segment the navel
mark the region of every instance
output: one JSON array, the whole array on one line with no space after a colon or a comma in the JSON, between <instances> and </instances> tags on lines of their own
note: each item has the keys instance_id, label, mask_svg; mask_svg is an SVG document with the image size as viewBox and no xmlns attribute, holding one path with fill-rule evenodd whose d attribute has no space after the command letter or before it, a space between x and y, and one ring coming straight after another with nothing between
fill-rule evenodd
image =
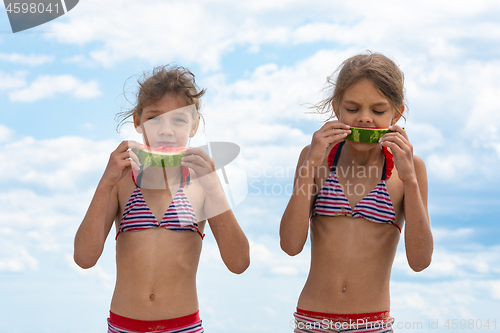
<instances>
[{"instance_id":1,"label":"navel","mask_svg":"<svg viewBox=\"0 0 500 333\"><path fill-rule=\"evenodd\" d=\"M154 294L150 294L150 300L153 301L155 297Z\"/></svg>"},{"instance_id":2,"label":"navel","mask_svg":"<svg viewBox=\"0 0 500 333\"><path fill-rule=\"evenodd\" d=\"M342 289L343 294L346 290L346 286L344 285Z\"/></svg>"}]
</instances>

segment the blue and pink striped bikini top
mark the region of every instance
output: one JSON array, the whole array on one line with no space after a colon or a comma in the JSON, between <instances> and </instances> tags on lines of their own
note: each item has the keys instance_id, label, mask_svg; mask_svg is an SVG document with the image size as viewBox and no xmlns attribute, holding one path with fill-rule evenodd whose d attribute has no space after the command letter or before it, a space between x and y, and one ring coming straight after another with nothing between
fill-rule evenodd
<instances>
[{"instance_id":1,"label":"blue and pink striped bikini top","mask_svg":"<svg viewBox=\"0 0 500 333\"><path fill-rule=\"evenodd\" d=\"M142 174L142 168L137 175L134 169L132 176L136 187L126 205L124 211L116 238L121 232L142 230L152 228L160 227L172 230L188 230L196 232L203 238L205 236L199 230L194 210L182 188L189 182L189 170L185 167L181 167L182 176L181 179L181 184L171 203L160 222L156 218L151 211L145 201L140 186L140 182Z\"/></svg>"},{"instance_id":2,"label":"blue and pink striped bikini top","mask_svg":"<svg viewBox=\"0 0 500 333\"><path fill-rule=\"evenodd\" d=\"M391 176L394 165L392 153L384 146L383 149L385 157L382 178L372 191L367 195L352 209L350 204L340 184L336 175L336 169L342 146L346 142L344 141L336 145L331 151L328 158L328 163L331 173L323 185L318 194L314 207L312 215L331 216L347 216L359 218L364 218L371 222L380 223L388 223L397 227L401 233L401 228L395 222L395 211L386 186L385 180Z\"/></svg>"}]
</instances>

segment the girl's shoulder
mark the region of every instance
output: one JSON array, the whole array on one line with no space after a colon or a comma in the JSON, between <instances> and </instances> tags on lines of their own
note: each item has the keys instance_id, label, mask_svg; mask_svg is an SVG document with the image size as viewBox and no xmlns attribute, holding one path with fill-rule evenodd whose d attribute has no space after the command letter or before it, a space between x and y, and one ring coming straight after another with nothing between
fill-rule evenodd
<instances>
[{"instance_id":1,"label":"girl's shoulder","mask_svg":"<svg viewBox=\"0 0 500 333\"><path fill-rule=\"evenodd\" d=\"M309 150L311 145L312 144L309 144L307 145L302 149L301 154L301 155L305 153L306 155Z\"/></svg>"},{"instance_id":2,"label":"girl's shoulder","mask_svg":"<svg viewBox=\"0 0 500 333\"><path fill-rule=\"evenodd\" d=\"M417 178L417 180L424 180L426 183L427 179L427 175L426 166L424 160L420 157L416 155L413 155L413 162L415 171Z\"/></svg>"},{"instance_id":3,"label":"girl's shoulder","mask_svg":"<svg viewBox=\"0 0 500 333\"><path fill-rule=\"evenodd\" d=\"M116 186L116 189L119 195L124 192L128 193L132 191L136 186L136 182L137 174L134 175L133 170L134 169L130 169L118 183Z\"/></svg>"},{"instance_id":4,"label":"girl's shoulder","mask_svg":"<svg viewBox=\"0 0 500 333\"><path fill-rule=\"evenodd\" d=\"M300 166L306 158L309 151L311 145L309 144L302 149L299 155L299 160Z\"/></svg>"},{"instance_id":5,"label":"girl's shoulder","mask_svg":"<svg viewBox=\"0 0 500 333\"><path fill-rule=\"evenodd\" d=\"M426 168L424 160L420 157L416 155L413 155L413 158L414 166L420 168Z\"/></svg>"}]
</instances>

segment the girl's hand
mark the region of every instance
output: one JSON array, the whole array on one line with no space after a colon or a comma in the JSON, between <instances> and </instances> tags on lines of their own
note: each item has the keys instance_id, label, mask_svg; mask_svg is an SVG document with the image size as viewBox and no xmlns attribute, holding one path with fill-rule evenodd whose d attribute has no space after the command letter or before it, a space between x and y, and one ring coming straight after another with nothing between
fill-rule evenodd
<instances>
[{"instance_id":1,"label":"girl's hand","mask_svg":"<svg viewBox=\"0 0 500 333\"><path fill-rule=\"evenodd\" d=\"M338 143L344 140L347 135L351 133L350 126L336 120L327 122L317 131L313 135L309 151L304 162L308 162L315 166L320 166L323 162L327 153Z\"/></svg>"},{"instance_id":2,"label":"girl's hand","mask_svg":"<svg viewBox=\"0 0 500 333\"><path fill-rule=\"evenodd\" d=\"M181 161L182 165L187 167L193 170L196 178L199 182L205 192L208 193L217 189L220 184L217 174L215 173L215 169L213 161L206 152L199 148L188 148L183 152L186 156L182 157Z\"/></svg>"},{"instance_id":3,"label":"girl's hand","mask_svg":"<svg viewBox=\"0 0 500 333\"><path fill-rule=\"evenodd\" d=\"M128 141L125 140L121 142L119 146L111 154L107 166L101 179L101 183L113 187L120 181L131 168L138 170L140 169L140 163L138 158L133 152L127 149L135 148L140 149L144 149L144 145L132 140Z\"/></svg>"},{"instance_id":4,"label":"girl's hand","mask_svg":"<svg viewBox=\"0 0 500 333\"><path fill-rule=\"evenodd\" d=\"M395 166L398 171L398 176L402 182L413 181L417 181L416 173L414 168L413 153L413 148L404 129L397 125L392 125L389 129L395 132L385 134L380 140L381 145L390 148L391 152L393 153Z\"/></svg>"}]
</instances>

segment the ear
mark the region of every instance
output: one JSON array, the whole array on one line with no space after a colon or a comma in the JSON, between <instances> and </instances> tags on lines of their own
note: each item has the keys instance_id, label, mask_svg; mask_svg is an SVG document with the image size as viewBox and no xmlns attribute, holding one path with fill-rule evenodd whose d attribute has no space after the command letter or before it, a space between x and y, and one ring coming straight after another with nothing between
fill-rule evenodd
<instances>
[{"instance_id":1,"label":"ear","mask_svg":"<svg viewBox=\"0 0 500 333\"><path fill-rule=\"evenodd\" d=\"M200 120L200 115L198 115L196 119L195 119L193 123L192 128L189 135L190 138L194 136L197 132Z\"/></svg>"},{"instance_id":2,"label":"ear","mask_svg":"<svg viewBox=\"0 0 500 333\"><path fill-rule=\"evenodd\" d=\"M135 128L138 133L142 134L142 125L141 127L139 119L136 113L133 114L133 118L134 126Z\"/></svg>"},{"instance_id":3,"label":"ear","mask_svg":"<svg viewBox=\"0 0 500 333\"><path fill-rule=\"evenodd\" d=\"M404 104L401 104L393 113L393 117L391 121L391 126L396 124L402 116L405 108Z\"/></svg>"}]
</instances>

